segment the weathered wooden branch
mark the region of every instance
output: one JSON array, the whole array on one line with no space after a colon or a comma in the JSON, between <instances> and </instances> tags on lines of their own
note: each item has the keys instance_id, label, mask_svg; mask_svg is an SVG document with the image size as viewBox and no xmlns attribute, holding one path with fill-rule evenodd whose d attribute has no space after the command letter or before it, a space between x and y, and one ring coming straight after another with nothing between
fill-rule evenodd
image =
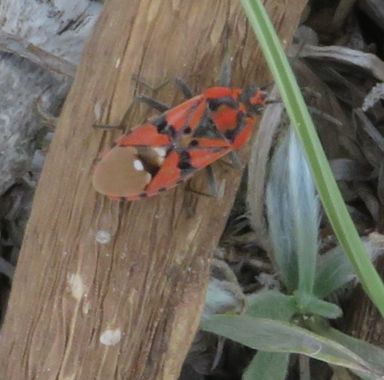
<instances>
[{"instance_id":1,"label":"weathered wooden branch","mask_svg":"<svg viewBox=\"0 0 384 380\"><path fill-rule=\"evenodd\" d=\"M353 292L345 314L346 318L346 326L345 328L348 333L360 339L381 347L383 347L384 341L384 321L378 310L373 304L359 284ZM375 265L379 274L383 277L384 275L384 257L382 254L384 246L384 242L381 234L377 233L371 233L368 237L371 250L377 255L382 255L378 257Z\"/></svg>"},{"instance_id":2,"label":"weathered wooden branch","mask_svg":"<svg viewBox=\"0 0 384 380\"><path fill-rule=\"evenodd\" d=\"M111 134L91 128L96 123L118 124L134 95L141 91L131 79L134 73L149 83L157 84L175 75L185 78L196 90L213 84L224 56L226 41L234 60L234 83L239 86L252 83L266 84L269 76L257 50L256 40L246 21L240 3L227 0L161 1L153 0L109 0L106 5L84 54L57 128L37 191L14 281L9 308L0 338L0 371L2 378L9 380L48 379L158 379L171 380L177 378L183 361L198 325L207 281L211 254L221 234L239 183L240 173L229 169L219 171L219 180L226 190L220 199L209 198L185 191L183 186L148 200L131 203L117 203L95 194L90 181L94 161L101 150L113 141ZM294 0L289 3L270 1L270 12L283 40L289 42L298 23L305 0ZM176 103L174 87L168 85L156 95L166 102ZM130 126L142 121L148 109L137 105L129 120ZM198 175L192 186L204 186L204 176Z\"/></svg>"}]
</instances>

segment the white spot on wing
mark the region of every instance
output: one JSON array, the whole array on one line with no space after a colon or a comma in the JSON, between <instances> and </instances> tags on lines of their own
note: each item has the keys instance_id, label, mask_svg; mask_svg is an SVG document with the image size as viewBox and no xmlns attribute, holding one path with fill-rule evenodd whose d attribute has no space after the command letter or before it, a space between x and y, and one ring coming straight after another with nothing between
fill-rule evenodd
<instances>
[{"instance_id":1,"label":"white spot on wing","mask_svg":"<svg viewBox=\"0 0 384 380\"><path fill-rule=\"evenodd\" d=\"M86 286L85 286L81 277L79 274L69 274L67 278L68 285L69 285L72 296L77 300L80 301L86 291Z\"/></svg>"},{"instance_id":2,"label":"white spot on wing","mask_svg":"<svg viewBox=\"0 0 384 380\"><path fill-rule=\"evenodd\" d=\"M165 157L166 155L166 149L164 148L158 147L154 147L153 150L161 157Z\"/></svg>"},{"instance_id":3,"label":"white spot on wing","mask_svg":"<svg viewBox=\"0 0 384 380\"><path fill-rule=\"evenodd\" d=\"M151 174L147 172L146 175L146 184L149 184L150 183L152 179L152 175Z\"/></svg>"},{"instance_id":4,"label":"white spot on wing","mask_svg":"<svg viewBox=\"0 0 384 380\"><path fill-rule=\"evenodd\" d=\"M120 329L116 329L112 330L113 329L107 329L100 335L100 339L99 337L101 343L107 346L112 346L117 344L121 339L121 331Z\"/></svg>"},{"instance_id":5,"label":"white spot on wing","mask_svg":"<svg viewBox=\"0 0 384 380\"><path fill-rule=\"evenodd\" d=\"M137 159L133 161L133 165L135 170L139 171L143 171L144 169L143 162L142 164L141 160Z\"/></svg>"}]
</instances>

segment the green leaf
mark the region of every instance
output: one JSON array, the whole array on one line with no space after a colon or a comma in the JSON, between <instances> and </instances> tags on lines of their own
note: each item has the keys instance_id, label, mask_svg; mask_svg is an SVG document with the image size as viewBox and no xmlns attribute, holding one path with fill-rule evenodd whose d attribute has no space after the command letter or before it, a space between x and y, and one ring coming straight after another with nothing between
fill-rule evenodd
<instances>
[{"instance_id":1,"label":"green leaf","mask_svg":"<svg viewBox=\"0 0 384 380\"><path fill-rule=\"evenodd\" d=\"M289 322L298 311L296 301L294 296L288 296L274 290L266 290L250 296L247 299L248 307L245 314L253 317L275 319Z\"/></svg>"},{"instance_id":2,"label":"green leaf","mask_svg":"<svg viewBox=\"0 0 384 380\"><path fill-rule=\"evenodd\" d=\"M253 358L243 375L242 380L285 380L288 370L289 360L289 353L276 353L259 351Z\"/></svg>"},{"instance_id":3,"label":"green leaf","mask_svg":"<svg viewBox=\"0 0 384 380\"><path fill-rule=\"evenodd\" d=\"M341 344L350 350L354 352L362 358L372 366L384 377L384 350L377 346L368 343L359 339L350 336L330 327L328 323L325 322L321 323L318 321L314 321L316 322L308 325L317 333L325 337Z\"/></svg>"},{"instance_id":4,"label":"green leaf","mask_svg":"<svg viewBox=\"0 0 384 380\"><path fill-rule=\"evenodd\" d=\"M268 219L270 240L273 248L273 257L278 269L279 275L282 281L288 289L291 292L297 289L299 284L298 263L294 232L292 228L294 214L291 206L290 191L286 191L289 182L289 173L287 165L288 145L287 137L278 146L271 162L271 169L266 191L266 207Z\"/></svg>"},{"instance_id":5,"label":"green leaf","mask_svg":"<svg viewBox=\"0 0 384 380\"><path fill-rule=\"evenodd\" d=\"M333 319L341 317L343 313L340 307L332 303L327 302L320 299L315 296L298 292L295 292L295 298L297 299L297 303L299 310L300 314L307 314L324 317L328 319Z\"/></svg>"},{"instance_id":6,"label":"green leaf","mask_svg":"<svg viewBox=\"0 0 384 380\"><path fill-rule=\"evenodd\" d=\"M322 202L330 222L339 241L354 267L360 279L363 286L374 303L384 316L384 286L379 275L375 270L356 230L345 205L315 130L313 123L287 59L281 46L278 37L260 0L241 0L249 21L257 36L267 62L277 84L288 113L303 146Z\"/></svg>"},{"instance_id":7,"label":"green leaf","mask_svg":"<svg viewBox=\"0 0 384 380\"><path fill-rule=\"evenodd\" d=\"M325 298L338 289L343 286L356 277L356 276L350 263L339 246L319 257L316 274L314 293L320 298Z\"/></svg>"},{"instance_id":8,"label":"green leaf","mask_svg":"<svg viewBox=\"0 0 384 380\"><path fill-rule=\"evenodd\" d=\"M375 369L371 367L369 363L342 345L331 340L289 323L269 319L255 318L246 315L238 316L232 316L216 315L201 324L202 329L228 338L251 348L263 351L286 353L296 353L303 354L328 363L345 367L356 371L363 374L376 374Z\"/></svg>"},{"instance_id":9,"label":"green leaf","mask_svg":"<svg viewBox=\"0 0 384 380\"><path fill-rule=\"evenodd\" d=\"M297 256L299 273L299 278L298 291L312 294L315 278L316 260L319 248L318 241L319 215L319 203L315 191L313 180L302 149L292 128L290 128L287 138L288 142L288 155L283 159L288 165L289 180L288 185L289 198L292 218L292 230L295 243L294 247Z\"/></svg>"}]
</instances>

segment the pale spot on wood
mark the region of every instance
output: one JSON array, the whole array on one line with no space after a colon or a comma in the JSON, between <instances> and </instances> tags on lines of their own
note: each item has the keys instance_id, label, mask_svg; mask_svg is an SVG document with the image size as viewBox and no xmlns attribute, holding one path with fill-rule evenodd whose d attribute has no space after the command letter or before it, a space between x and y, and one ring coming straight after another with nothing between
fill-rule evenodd
<instances>
[{"instance_id":1,"label":"pale spot on wood","mask_svg":"<svg viewBox=\"0 0 384 380\"><path fill-rule=\"evenodd\" d=\"M65 380L75 380L76 378L76 374L73 374L71 375L66 376L62 379Z\"/></svg>"},{"instance_id":2,"label":"pale spot on wood","mask_svg":"<svg viewBox=\"0 0 384 380\"><path fill-rule=\"evenodd\" d=\"M96 234L96 241L100 244L108 244L111 240L111 236L110 232L103 230L99 230Z\"/></svg>"},{"instance_id":3,"label":"pale spot on wood","mask_svg":"<svg viewBox=\"0 0 384 380\"><path fill-rule=\"evenodd\" d=\"M122 334L120 329L116 329L112 330L113 329L107 329L109 330L105 330L100 336L100 342L105 345L107 346L111 346L115 345L121 340L121 336Z\"/></svg>"},{"instance_id":4,"label":"pale spot on wood","mask_svg":"<svg viewBox=\"0 0 384 380\"><path fill-rule=\"evenodd\" d=\"M96 104L94 106L94 113L96 120L100 120L101 116L101 104L100 102L96 102Z\"/></svg>"},{"instance_id":5,"label":"pale spot on wood","mask_svg":"<svg viewBox=\"0 0 384 380\"><path fill-rule=\"evenodd\" d=\"M121 58L120 57L118 58L117 59L115 63L115 67L116 69L120 67L121 62Z\"/></svg>"},{"instance_id":6,"label":"pale spot on wood","mask_svg":"<svg viewBox=\"0 0 384 380\"><path fill-rule=\"evenodd\" d=\"M84 294L86 290L86 287L80 275L78 274L69 274L67 278L67 281L70 288L71 294L76 300L80 301Z\"/></svg>"},{"instance_id":7,"label":"pale spot on wood","mask_svg":"<svg viewBox=\"0 0 384 380\"><path fill-rule=\"evenodd\" d=\"M90 303L89 301L85 301L82 306L82 311L84 315L88 314L90 309L91 308ZM85 296L86 298L86 295Z\"/></svg>"}]
</instances>

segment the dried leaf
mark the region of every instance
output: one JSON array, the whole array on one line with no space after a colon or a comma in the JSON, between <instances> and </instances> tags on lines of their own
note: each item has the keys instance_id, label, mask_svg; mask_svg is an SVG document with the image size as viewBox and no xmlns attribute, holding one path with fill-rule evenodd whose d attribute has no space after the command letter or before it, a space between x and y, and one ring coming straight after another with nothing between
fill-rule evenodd
<instances>
[{"instance_id":1,"label":"dried leaf","mask_svg":"<svg viewBox=\"0 0 384 380\"><path fill-rule=\"evenodd\" d=\"M365 112L374 106L379 100L384 99L384 83L379 83L374 86L366 96L364 99L364 101L362 106L362 110Z\"/></svg>"},{"instance_id":2,"label":"dried leaf","mask_svg":"<svg viewBox=\"0 0 384 380\"><path fill-rule=\"evenodd\" d=\"M306 45L299 51L299 57L306 58L335 61L341 63L352 65L368 71L376 78L381 81L384 81L384 62L375 55L370 53L366 53L341 46L318 46Z\"/></svg>"}]
</instances>

